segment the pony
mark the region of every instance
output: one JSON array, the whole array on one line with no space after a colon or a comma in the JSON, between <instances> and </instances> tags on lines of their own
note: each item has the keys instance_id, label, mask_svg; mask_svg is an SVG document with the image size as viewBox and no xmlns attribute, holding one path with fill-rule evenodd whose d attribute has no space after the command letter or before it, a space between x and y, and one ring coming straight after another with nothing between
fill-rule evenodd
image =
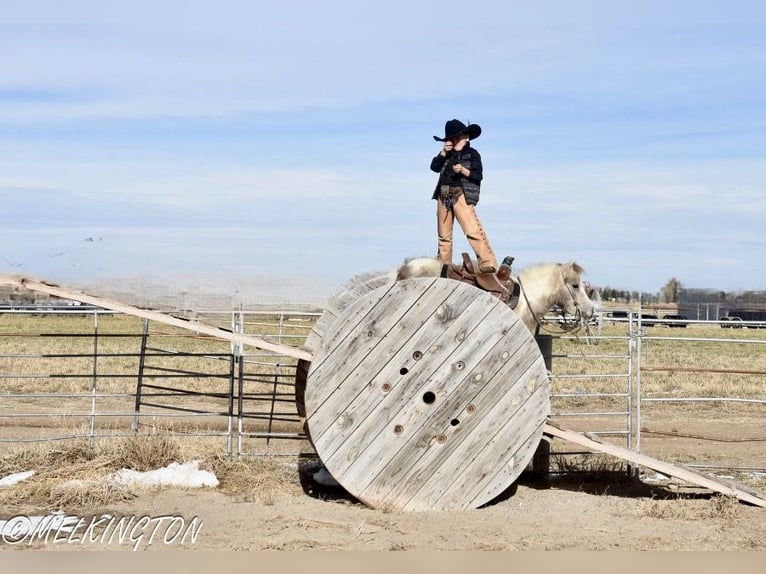
<instances>
[{"instance_id":1,"label":"pony","mask_svg":"<svg viewBox=\"0 0 766 574\"><path fill-rule=\"evenodd\" d=\"M519 302L513 310L533 335L539 332L543 316L554 307L559 307L564 314L576 317L581 324L594 317L596 307L588 295L587 284L580 279L585 270L577 262L571 261L566 263L548 263L538 264L522 270L516 279L520 287ZM423 257L408 260L396 270L395 279L400 280L419 277L440 277L443 264L435 258Z\"/></svg>"}]
</instances>

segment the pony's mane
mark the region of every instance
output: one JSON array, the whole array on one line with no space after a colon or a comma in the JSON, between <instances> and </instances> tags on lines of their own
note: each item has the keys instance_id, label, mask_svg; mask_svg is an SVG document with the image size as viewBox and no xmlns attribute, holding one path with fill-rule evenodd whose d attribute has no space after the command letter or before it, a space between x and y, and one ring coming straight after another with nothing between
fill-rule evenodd
<instances>
[{"instance_id":1,"label":"pony's mane","mask_svg":"<svg viewBox=\"0 0 766 574\"><path fill-rule=\"evenodd\" d=\"M553 268L562 266L560 263L555 263L544 262L540 263L537 263L522 269L518 274L522 279L532 280L542 276L547 276Z\"/></svg>"},{"instance_id":2,"label":"pony's mane","mask_svg":"<svg viewBox=\"0 0 766 574\"><path fill-rule=\"evenodd\" d=\"M543 262L532 265L521 270L519 274L523 282L526 278L527 281L536 279L541 276L547 276L553 269L558 268L564 271L564 267L570 264L555 263ZM575 262L571 262L573 267L570 269L579 275L584 273L582 266Z\"/></svg>"}]
</instances>

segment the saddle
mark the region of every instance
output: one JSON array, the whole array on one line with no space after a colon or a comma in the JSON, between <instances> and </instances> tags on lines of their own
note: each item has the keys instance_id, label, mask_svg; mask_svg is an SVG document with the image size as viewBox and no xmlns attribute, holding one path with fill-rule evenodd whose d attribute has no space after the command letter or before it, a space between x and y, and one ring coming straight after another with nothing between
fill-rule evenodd
<instances>
[{"instance_id":1,"label":"saddle","mask_svg":"<svg viewBox=\"0 0 766 574\"><path fill-rule=\"evenodd\" d=\"M520 292L520 286L517 280L509 274L507 279L503 281L493 272L488 273L476 272L470 257L467 253L462 253L462 265L448 264L442 264L441 277L462 281L485 291L496 297L514 309L518 303Z\"/></svg>"}]
</instances>

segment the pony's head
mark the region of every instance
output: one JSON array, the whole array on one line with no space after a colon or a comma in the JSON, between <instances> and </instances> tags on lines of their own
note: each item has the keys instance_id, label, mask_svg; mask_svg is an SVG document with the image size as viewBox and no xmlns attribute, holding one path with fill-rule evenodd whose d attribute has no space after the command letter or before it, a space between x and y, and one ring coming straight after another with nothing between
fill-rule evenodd
<instances>
[{"instance_id":1,"label":"pony's head","mask_svg":"<svg viewBox=\"0 0 766 574\"><path fill-rule=\"evenodd\" d=\"M585 283L580 276L584 273L583 267L576 262L572 261L564 264L559 264L562 287L559 291L556 303L567 314L575 316L579 315L586 320L591 318L595 312L595 305L589 296Z\"/></svg>"}]
</instances>

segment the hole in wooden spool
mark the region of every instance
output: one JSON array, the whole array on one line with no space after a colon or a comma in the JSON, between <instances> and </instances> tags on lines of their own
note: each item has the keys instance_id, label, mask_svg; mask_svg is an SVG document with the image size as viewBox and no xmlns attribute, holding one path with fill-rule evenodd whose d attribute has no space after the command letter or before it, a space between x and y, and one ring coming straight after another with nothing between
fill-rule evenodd
<instances>
[{"instance_id":1,"label":"hole in wooden spool","mask_svg":"<svg viewBox=\"0 0 766 574\"><path fill-rule=\"evenodd\" d=\"M452 427L459 425L460 422L459 419L455 418L450 421L451 426L454 426Z\"/></svg>"},{"instance_id":2,"label":"hole in wooden spool","mask_svg":"<svg viewBox=\"0 0 766 574\"><path fill-rule=\"evenodd\" d=\"M398 435L402 433L403 431L403 426L401 425L395 425L394 430L394 434Z\"/></svg>"},{"instance_id":3,"label":"hole in wooden spool","mask_svg":"<svg viewBox=\"0 0 766 574\"><path fill-rule=\"evenodd\" d=\"M409 372L408 368L404 367L402 367L399 372L400 372L400 375L405 375Z\"/></svg>"},{"instance_id":4,"label":"hole in wooden spool","mask_svg":"<svg viewBox=\"0 0 766 574\"><path fill-rule=\"evenodd\" d=\"M459 361L455 363L454 367L457 371L461 371L465 368L465 364L463 361Z\"/></svg>"},{"instance_id":5,"label":"hole in wooden spool","mask_svg":"<svg viewBox=\"0 0 766 574\"><path fill-rule=\"evenodd\" d=\"M415 361L416 359L416 361L421 359L423 354L422 353L421 351L415 351L412 356Z\"/></svg>"},{"instance_id":6,"label":"hole in wooden spool","mask_svg":"<svg viewBox=\"0 0 766 574\"><path fill-rule=\"evenodd\" d=\"M423 394L422 400L427 404L432 404L435 402L436 396L433 392L429 391L428 391Z\"/></svg>"}]
</instances>

